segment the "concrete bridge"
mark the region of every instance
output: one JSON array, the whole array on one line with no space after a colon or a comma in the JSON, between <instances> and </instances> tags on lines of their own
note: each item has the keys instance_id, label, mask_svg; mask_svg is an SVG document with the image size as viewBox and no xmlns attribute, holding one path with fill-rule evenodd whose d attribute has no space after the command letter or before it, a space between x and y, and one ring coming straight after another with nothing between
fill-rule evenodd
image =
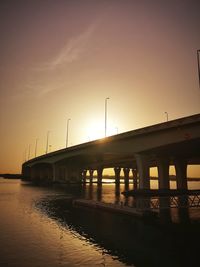
<instances>
[{"instance_id":1,"label":"concrete bridge","mask_svg":"<svg viewBox=\"0 0 200 267\"><path fill-rule=\"evenodd\" d=\"M26 162L22 165L22 176L34 182L85 182L87 173L91 183L93 180L93 174L96 169L97 173L97 183L102 184L103 170L106 168L113 168L115 173L115 180L116 184L120 184L120 174L123 170L124 176L124 182L129 184L129 178L133 179L134 188L145 189L150 189L150 176L149 171L150 167L157 167L158 171L158 179L159 189L169 189L169 166L174 164L176 172L177 189L187 189L187 165L200 164L200 114L190 116L154 125L112 136L78 145L46 154L30 160Z\"/></svg>"}]
</instances>

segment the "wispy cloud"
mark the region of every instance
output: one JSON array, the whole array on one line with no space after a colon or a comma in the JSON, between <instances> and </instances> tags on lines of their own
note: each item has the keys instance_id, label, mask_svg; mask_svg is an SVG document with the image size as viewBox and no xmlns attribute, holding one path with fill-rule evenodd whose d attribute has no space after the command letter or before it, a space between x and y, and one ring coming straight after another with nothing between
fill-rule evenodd
<instances>
[{"instance_id":1,"label":"wispy cloud","mask_svg":"<svg viewBox=\"0 0 200 267\"><path fill-rule=\"evenodd\" d=\"M35 97L40 98L46 95L58 90L62 90L66 85L66 83L56 83L58 84L53 83L49 84L43 83L43 85L39 83L40 84L34 83L28 83L30 84L26 84L25 90L26 90L25 94L30 97L30 96L34 95Z\"/></svg>"},{"instance_id":2,"label":"wispy cloud","mask_svg":"<svg viewBox=\"0 0 200 267\"><path fill-rule=\"evenodd\" d=\"M88 52L90 42L100 20L97 20L89 26L81 33L68 39L65 46L51 59L47 62L43 63L36 67L32 68L33 74L32 72L33 78L27 82L25 86L25 93L24 93L27 97L33 94L39 98L51 93L57 90L61 90L67 87L69 80L68 80L66 85L66 72L64 80L61 72L59 72L59 75L53 76L53 80L51 75L51 71L55 71L60 68L68 66L72 63L81 59L84 54Z\"/></svg>"},{"instance_id":3,"label":"wispy cloud","mask_svg":"<svg viewBox=\"0 0 200 267\"><path fill-rule=\"evenodd\" d=\"M91 25L85 30L85 31L77 36L70 38L67 43L61 50L53 59L48 62L43 64L39 67L38 66L37 70L42 71L49 70L53 70L62 65L71 63L77 60L79 60L82 55L85 51L86 51L87 47L88 42L89 44L90 38L94 32L96 27L96 23Z\"/></svg>"}]
</instances>

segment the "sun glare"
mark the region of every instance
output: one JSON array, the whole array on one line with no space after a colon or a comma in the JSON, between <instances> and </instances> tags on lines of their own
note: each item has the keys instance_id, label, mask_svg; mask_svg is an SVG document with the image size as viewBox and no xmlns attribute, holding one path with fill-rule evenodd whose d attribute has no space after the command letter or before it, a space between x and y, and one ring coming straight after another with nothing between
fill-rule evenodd
<instances>
[{"instance_id":1,"label":"sun glare","mask_svg":"<svg viewBox=\"0 0 200 267\"><path fill-rule=\"evenodd\" d=\"M85 128L87 139L89 141L91 141L99 139L104 137L104 133L103 124L100 120L91 120Z\"/></svg>"},{"instance_id":2,"label":"sun glare","mask_svg":"<svg viewBox=\"0 0 200 267\"><path fill-rule=\"evenodd\" d=\"M92 119L94 120L89 121L86 127L85 128L85 132L87 137L87 141L91 141L103 138L105 137L105 125L104 121L96 119L97 120ZM109 122L108 121L107 128L107 132L106 136L109 136L114 135L118 133L118 128L111 124L113 123Z\"/></svg>"}]
</instances>

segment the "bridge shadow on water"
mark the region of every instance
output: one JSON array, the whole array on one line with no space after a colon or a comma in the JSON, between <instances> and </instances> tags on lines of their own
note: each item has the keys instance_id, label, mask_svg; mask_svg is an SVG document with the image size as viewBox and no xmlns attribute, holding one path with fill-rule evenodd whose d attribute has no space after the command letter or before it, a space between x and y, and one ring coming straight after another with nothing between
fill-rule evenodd
<instances>
[{"instance_id":1,"label":"bridge shadow on water","mask_svg":"<svg viewBox=\"0 0 200 267\"><path fill-rule=\"evenodd\" d=\"M106 212L93 209L84 208L80 209L73 208L71 204L71 196L76 197L89 197L94 199L101 200L106 198L102 192L104 189L100 187L87 185L86 187L64 187L65 195L50 196L36 203L37 208L62 226L71 231L76 232L90 243L102 248L105 254L109 254L130 266L136 266L140 267L149 266L177 266L197 266L199 261L198 248L198 243L200 236L200 225L198 221L193 222L188 219L187 212L183 209L181 210L183 218L187 218L180 223L175 223L165 220L160 221L149 218L135 218L131 216ZM121 202L122 198L117 189L115 192L115 201ZM166 212L163 217L168 217ZM129 200L123 199L128 203Z\"/></svg>"}]
</instances>

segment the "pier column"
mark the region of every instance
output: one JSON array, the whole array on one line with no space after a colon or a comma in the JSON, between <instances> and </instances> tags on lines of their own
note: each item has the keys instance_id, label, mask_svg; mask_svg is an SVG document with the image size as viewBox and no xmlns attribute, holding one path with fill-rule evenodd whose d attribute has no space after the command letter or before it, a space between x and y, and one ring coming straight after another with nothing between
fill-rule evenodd
<instances>
[{"instance_id":1,"label":"pier column","mask_svg":"<svg viewBox=\"0 0 200 267\"><path fill-rule=\"evenodd\" d=\"M169 177L169 159L166 157L161 157L157 158L158 177L158 188L161 189L168 189L170 188Z\"/></svg>"},{"instance_id":2,"label":"pier column","mask_svg":"<svg viewBox=\"0 0 200 267\"><path fill-rule=\"evenodd\" d=\"M93 176L94 170L90 169L89 172L89 178L91 184L93 180Z\"/></svg>"},{"instance_id":3,"label":"pier column","mask_svg":"<svg viewBox=\"0 0 200 267\"><path fill-rule=\"evenodd\" d=\"M87 170L83 170L82 173L82 182L85 183L86 183L86 180Z\"/></svg>"},{"instance_id":4,"label":"pier column","mask_svg":"<svg viewBox=\"0 0 200 267\"><path fill-rule=\"evenodd\" d=\"M56 180L56 165L54 164L52 164L52 181L55 182Z\"/></svg>"},{"instance_id":5,"label":"pier column","mask_svg":"<svg viewBox=\"0 0 200 267\"><path fill-rule=\"evenodd\" d=\"M137 189L137 182L138 184L137 177L138 173L137 169L132 169L133 179L134 190L135 189Z\"/></svg>"},{"instance_id":6,"label":"pier column","mask_svg":"<svg viewBox=\"0 0 200 267\"><path fill-rule=\"evenodd\" d=\"M178 196L178 217L180 222L188 222L190 221L189 210L188 206L189 202L188 204L189 199L187 198L190 196L186 195L181 195L183 196Z\"/></svg>"},{"instance_id":7,"label":"pier column","mask_svg":"<svg viewBox=\"0 0 200 267\"><path fill-rule=\"evenodd\" d=\"M68 167L70 166L63 166L62 168L61 166L60 173L60 179L66 181L70 181L72 176L72 170Z\"/></svg>"},{"instance_id":8,"label":"pier column","mask_svg":"<svg viewBox=\"0 0 200 267\"><path fill-rule=\"evenodd\" d=\"M39 173L40 181L44 182L43 181L45 180L45 170L43 170L40 166Z\"/></svg>"},{"instance_id":9,"label":"pier column","mask_svg":"<svg viewBox=\"0 0 200 267\"><path fill-rule=\"evenodd\" d=\"M187 161L183 159L177 159L175 160L174 161L175 168L176 172L176 175L177 189L187 189Z\"/></svg>"},{"instance_id":10,"label":"pier column","mask_svg":"<svg viewBox=\"0 0 200 267\"><path fill-rule=\"evenodd\" d=\"M142 189L150 189L150 178L149 171L148 156L146 155L139 154L135 154L136 161L137 163L137 167L139 175L139 188Z\"/></svg>"},{"instance_id":11,"label":"pier column","mask_svg":"<svg viewBox=\"0 0 200 267\"><path fill-rule=\"evenodd\" d=\"M129 176L130 168L123 168L124 176L124 181L125 185L129 184Z\"/></svg>"},{"instance_id":12,"label":"pier column","mask_svg":"<svg viewBox=\"0 0 200 267\"><path fill-rule=\"evenodd\" d=\"M53 175L52 166L49 166L48 171L48 181L50 184L53 180Z\"/></svg>"},{"instance_id":13,"label":"pier column","mask_svg":"<svg viewBox=\"0 0 200 267\"><path fill-rule=\"evenodd\" d=\"M102 184L102 180L103 168L101 167L100 166L97 170L97 182L98 184Z\"/></svg>"},{"instance_id":14,"label":"pier column","mask_svg":"<svg viewBox=\"0 0 200 267\"><path fill-rule=\"evenodd\" d=\"M35 168L33 167L31 167L30 170L30 177L31 181L35 181L37 178L37 173Z\"/></svg>"},{"instance_id":15,"label":"pier column","mask_svg":"<svg viewBox=\"0 0 200 267\"><path fill-rule=\"evenodd\" d=\"M159 211L160 219L161 221L167 223L165 222L170 223L172 220L170 208L170 196L161 197L163 196L159 197Z\"/></svg>"},{"instance_id":16,"label":"pier column","mask_svg":"<svg viewBox=\"0 0 200 267\"><path fill-rule=\"evenodd\" d=\"M114 168L115 176L115 182L116 184L120 184L120 176L121 168L120 167L116 167Z\"/></svg>"},{"instance_id":17,"label":"pier column","mask_svg":"<svg viewBox=\"0 0 200 267\"><path fill-rule=\"evenodd\" d=\"M96 194L97 192L97 201L101 201L102 199L102 183L98 183L97 190Z\"/></svg>"}]
</instances>

